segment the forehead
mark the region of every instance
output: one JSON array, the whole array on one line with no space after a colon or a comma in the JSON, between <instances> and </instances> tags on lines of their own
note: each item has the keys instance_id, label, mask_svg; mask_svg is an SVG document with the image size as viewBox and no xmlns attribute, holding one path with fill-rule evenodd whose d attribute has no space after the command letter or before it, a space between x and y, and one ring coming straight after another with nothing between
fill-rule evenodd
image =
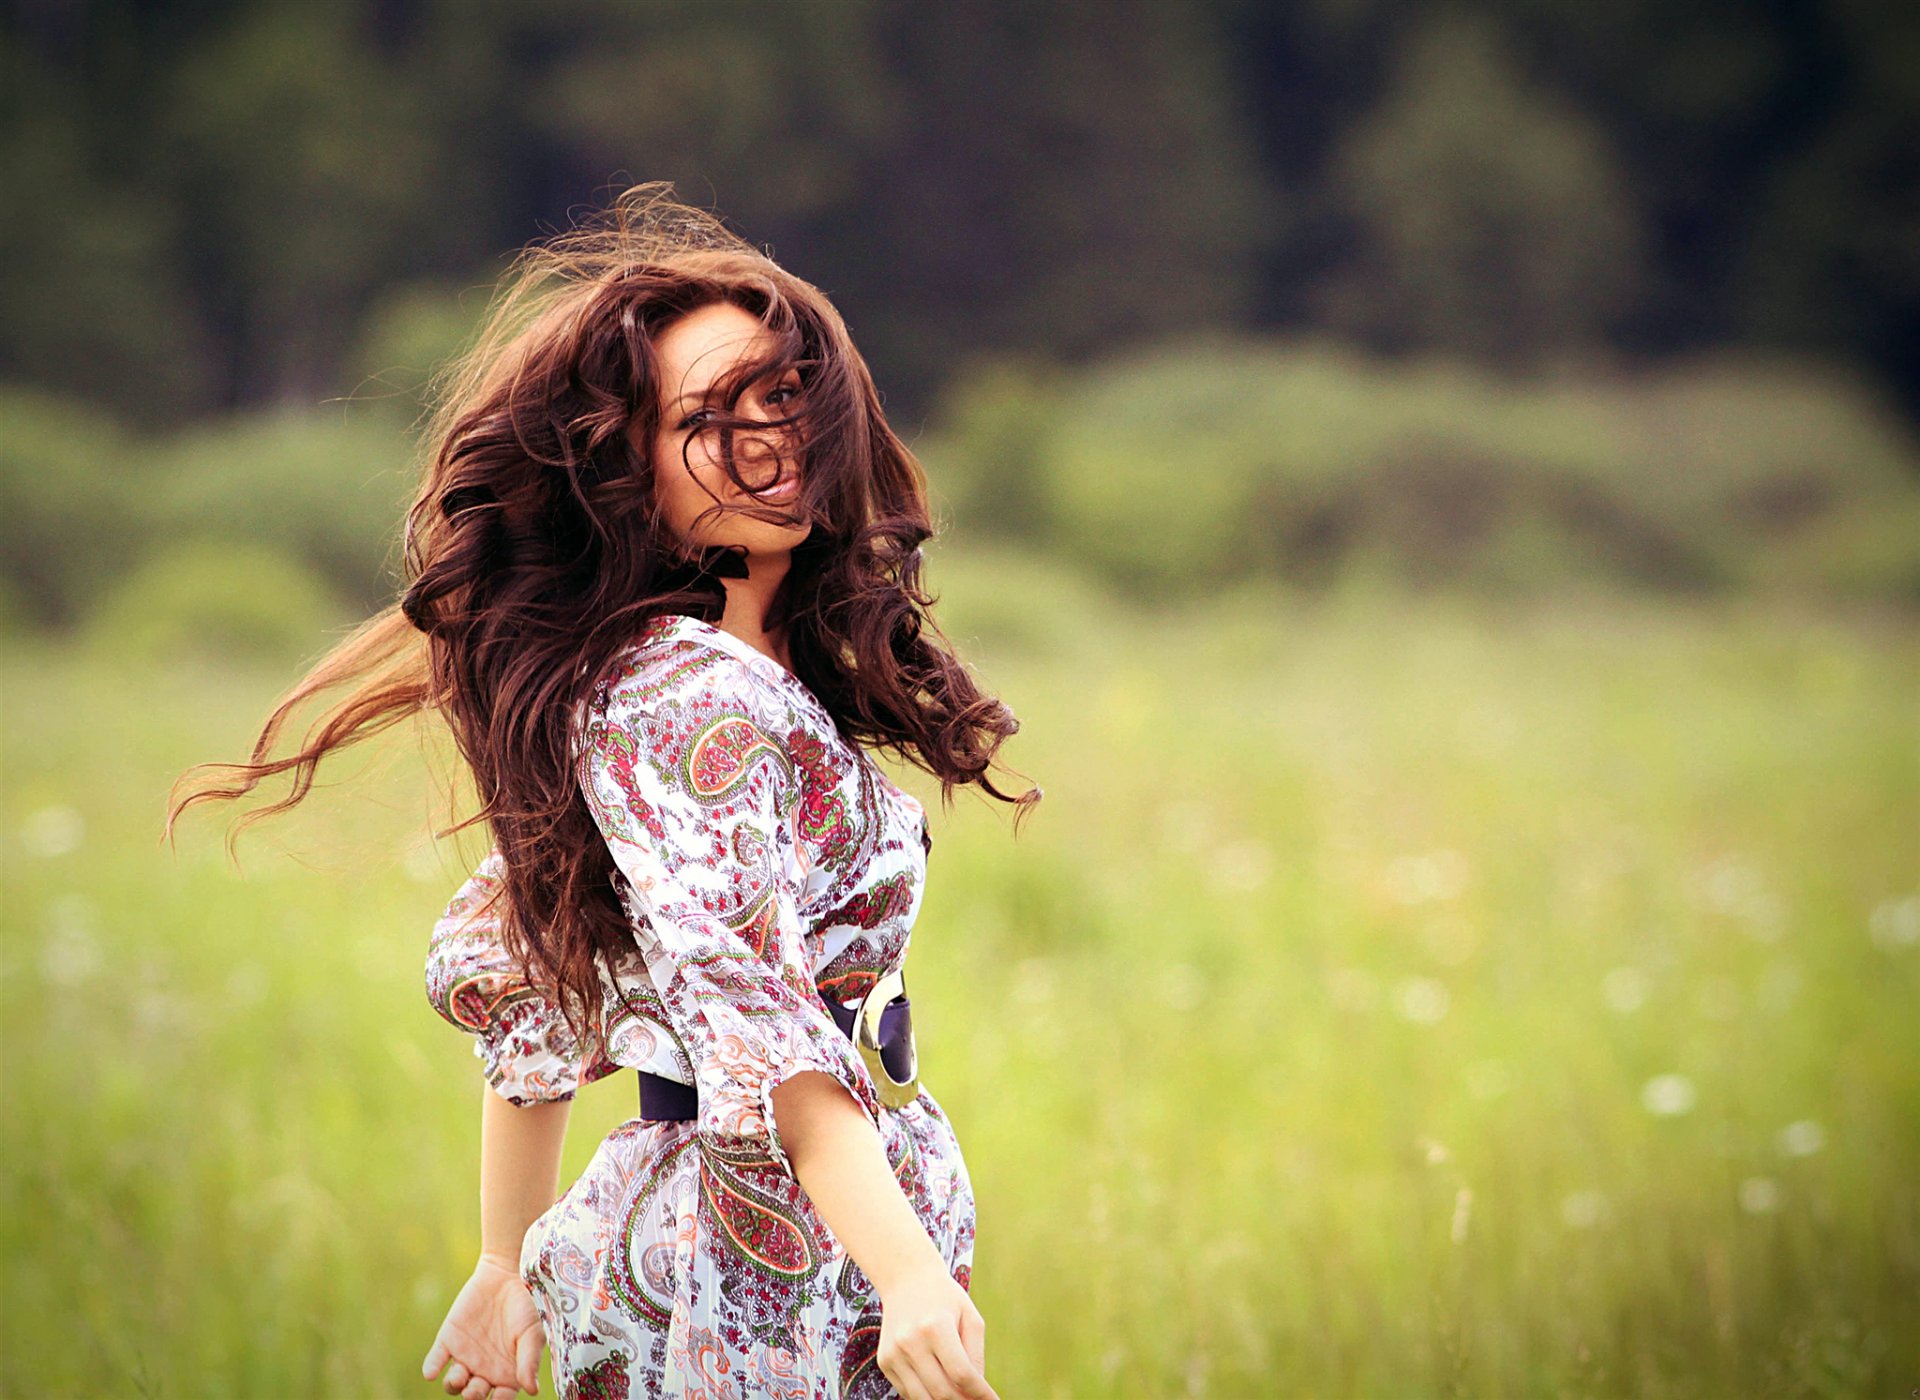
<instances>
[{"instance_id":1,"label":"forehead","mask_svg":"<svg viewBox=\"0 0 1920 1400\"><path fill-rule=\"evenodd\" d=\"M772 349L776 337L749 312L731 303L716 303L698 308L677 319L656 337L655 350L662 367L662 392L670 401L685 393L698 393L721 378L741 359Z\"/></svg>"}]
</instances>

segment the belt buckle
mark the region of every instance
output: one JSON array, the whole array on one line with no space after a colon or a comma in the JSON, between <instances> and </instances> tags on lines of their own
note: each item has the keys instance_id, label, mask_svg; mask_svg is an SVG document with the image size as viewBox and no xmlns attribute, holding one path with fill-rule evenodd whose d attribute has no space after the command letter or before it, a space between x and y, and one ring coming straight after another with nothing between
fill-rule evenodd
<instances>
[{"instance_id":1,"label":"belt buckle","mask_svg":"<svg viewBox=\"0 0 1920 1400\"><path fill-rule=\"evenodd\" d=\"M904 968L882 975L861 1001L856 1015L854 1042L876 1085L881 1104L895 1110L914 1102L918 1095L918 1073L917 1048L910 1021L907 1032L909 1071L905 1081L893 1079L881 1053L881 1018L887 1004L904 993Z\"/></svg>"}]
</instances>

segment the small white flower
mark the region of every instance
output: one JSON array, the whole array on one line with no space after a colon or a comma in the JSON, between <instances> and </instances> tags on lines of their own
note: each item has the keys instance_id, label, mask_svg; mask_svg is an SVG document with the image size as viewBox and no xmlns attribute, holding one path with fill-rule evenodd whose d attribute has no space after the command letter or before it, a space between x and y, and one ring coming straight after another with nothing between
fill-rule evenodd
<instances>
[{"instance_id":1,"label":"small white flower","mask_svg":"<svg viewBox=\"0 0 1920 1400\"><path fill-rule=\"evenodd\" d=\"M1215 859L1215 872L1222 884L1231 890L1243 893L1251 892L1264 886L1271 878L1273 867L1272 855L1266 846L1257 840L1248 839L1228 844L1219 851Z\"/></svg>"},{"instance_id":2,"label":"small white flower","mask_svg":"<svg viewBox=\"0 0 1920 1400\"><path fill-rule=\"evenodd\" d=\"M1779 1210L1783 1201L1783 1194L1778 1183L1769 1177L1757 1176L1747 1178L1740 1183L1738 1189L1738 1203L1744 1212L1755 1215L1770 1214Z\"/></svg>"},{"instance_id":3,"label":"small white flower","mask_svg":"<svg viewBox=\"0 0 1920 1400\"><path fill-rule=\"evenodd\" d=\"M1778 1146L1785 1155L1800 1157L1815 1155L1823 1149L1826 1143L1826 1133L1821 1124L1813 1120L1799 1120L1787 1125L1778 1135Z\"/></svg>"},{"instance_id":4,"label":"small white flower","mask_svg":"<svg viewBox=\"0 0 1920 1400\"><path fill-rule=\"evenodd\" d=\"M1163 842L1179 851L1190 853L1202 850L1209 841L1212 824L1212 812L1206 804L1195 801L1176 801L1168 804L1161 810L1159 823Z\"/></svg>"},{"instance_id":5,"label":"small white flower","mask_svg":"<svg viewBox=\"0 0 1920 1400\"><path fill-rule=\"evenodd\" d=\"M249 960L237 964L229 971L225 985L228 999L239 1006L252 1006L264 1000L270 988L270 979L264 966L256 961Z\"/></svg>"},{"instance_id":6,"label":"small white flower","mask_svg":"<svg viewBox=\"0 0 1920 1400\"><path fill-rule=\"evenodd\" d=\"M443 868L437 844L429 840L412 844L405 852L402 862L403 872L411 882L424 885L437 885L449 879L449 873Z\"/></svg>"},{"instance_id":7,"label":"small white flower","mask_svg":"<svg viewBox=\"0 0 1920 1400\"><path fill-rule=\"evenodd\" d=\"M29 815L20 827L20 840L30 853L43 858L53 858L76 851L84 841L86 826L85 819L79 810L71 805L60 804L40 808Z\"/></svg>"},{"instance_id":8,"label":"small white flower","mask_svg":"<svg viewBox=\"0 0 1920 1400\"><path fill-rule=\"evenodd\" d=\"M1678 1116L1690 1113L1697 1103L1697 1093L1694 1083L1683 1074L1671 1073L1654 1077L1644 1085L1641 1094L1641 1102L1646 1111L1657 1116Z\"/></svg>"},{"instance_id":9,"label":"small white flower","mask_svg":"<svg viewBox=\"0 0 1920 1400\"><path fill-rule=\"evenodd\" d=\"M1450 900L1464 892L1471 870L1466 857L1458 851L1443 849L1426 854L1400 857L1390 862L1385 873L1385 880L1390 894L1399 902L1405 904Z\"/></svg>"},{"instance_id":10,"label":"small white flower","mask_svg":"<svg viewBox=\"0 0 1920 1400\"><path fill-rule=\"evenodd\" d=\"M1771 943L1779 941L1786 932L1786 909L1779 897L1763 890L1754 894L1748 901L1742 912L1747 933L1757 941Z\"/></svg>"},{"instance_id":11,"label":"small white flower","mask_svg":"<svg viewBox=\"0 0 1920 1400\"><path fill-rule=\"evenodd\" d=\"M1031 1005L1044 1004L1052 999L1054 992L1052 965L1044 958L1026 958L1017 965L1013 996L1016 1001Z\"/></svg>"},{"instance_id":12,"label":"small white flower","mask_svg":"<svg viewBox=\"0 0 1920 1400\"><path fill-rule=\"evenodd\" d=\"M42 974L47 982L59 986L77 986L97 975L104 961L95 932L97 909L90 896L76 892L58 896L48 908L49 931L40 953Z\"/></svg>"},{"instance_id":13,"label":"small white flower","mask_svg":"<svg viewBox=\"0 0 1920 1400\"><path fill-rule=\"evenodd\" d=\"M1161 983L1162 994L1171 1010L1184 1013L1195 1010L1205 998L1207 983L1203 975L1190 964L1177 963L1168 967L1162 976Z\"/></svg>"},{"instance_id":14,"label":"small white flower","mask_svg":"<svg viewBox=\"0 0 1920 1400\"><path fill-rule=\"evenodd\" d=\"M1756 995L1758 1004L1767 1011L1777 1013L1790 1009L1800 993L1803 983L1801 971L1796 964L1783 959L1775 962L1765 970Z\"/></svg>"},{"instance_id":15,"label":"small white flower","mask_svg":"<svg viewBox=\"0 0 1920 1400\"><path fill-rule=\"evenodd\" d=\"M1453 1244L1458 1245L1463 1244L1467 1236L1470 1220L1473 1198L1472 1188L1463 1185L1457 1189L1455 1205L1450 1227L1450 1238Z\"/></svg>"},{"instance_id":16,"label":"small white flower","mask_svg":"<svg viewBox=\"0 0 1920 1400\"><path fill-rule=\"evenodd\" d=\"M1610 971L1602 980L1602 996L1609 1008L1619 1014L1630 1014L1639 1009L1646 1001L1648 984L1645 974L1636 967L1624 966Z\"/></svg>"},{"instance_id":17,"label":"small white flower","mask_svg":"<svg viewBox=\"0 0 1920 1400\"><path fill-rule=\"evenodd\" d=\"M178 1029L185 1024L187 1007L181 997L163 988L142 988L133 996L131 1006L133 1023L142 1034L161 1035Z\"/></svg>"},{"instance_id":18,"label":"small white flower","mask_svg":"<svg viewBox=\"0 0 1920 1400\"><path fill-rule=\"evenodd\" d=\"M1327 978L1329 996L1334 1003L1343 1010L1354 1012L1369 1012L1377 1003L1379 994L1377 982L1371 974L1360 968L1336 968L1329 972Z\"/></svg>"},{"instance_id":19,"label":"small white flower","mask_svg":"<svg viewBox=\"0 0 1920 1400\"><path fill-rule=\"evenodd\" d=\"M1871 936L1876 945L1889 952L1920 944L1920 895L1881 900L1873 909L1869 921Z\"/></svg>"},{"instance_id":20,"label":"small white flower","mask_svg":"<svg viewBox=\"0 0 1920 1400\"><path fill-rule=\"evenodd\" d=\"M1433 979L1421 977L1404 980L1396 990L1396 1007L1402 1018L1416 1024L1425 1025L1435 1024L1446 1016L1450 1003L1450 994L1443 984Z\"/></svg>"},{"instance_id":21,"label":"small white flower","mask_svg":"<svg viewBox=\"0 0 1920 1400\"><path fill-rule=\"evenodd\" d=\"M1601 1192L1589 1189L1573 1192L1563 1199L1561 1207L1561 1218L1568 1227L1582 1230L1592 1228L1600 1223L1608 1213L1608 1202Z\"/></svg>"},{"instance_id":22,"label":"small white flower","mask_svg":"<svg viewBox=\"0 0 1920 1400\"><path fill-rule=\"evenodd\" d=\"M1713 862L1696 873L1696 885L1699 901L1707 907L1723 914L1736 915L1742 912L1762 886L1756 871L1736 857L1726 856Z\"/></svg>"},{"instance_id":23,"label":"small white flower","mask_svg":"<svg viewBox=\"0 0 1920 1400\"><path fill-rule=\"evenodd\" d=\"M1469 1092L1477 1099L1487 1100L1499 1097L1509 1090L1511 1082L1510 1072L1503 1061L1496 1059L1483 1059L1470 1064L1465 1072Z\"/></svg>"}]
</instances>

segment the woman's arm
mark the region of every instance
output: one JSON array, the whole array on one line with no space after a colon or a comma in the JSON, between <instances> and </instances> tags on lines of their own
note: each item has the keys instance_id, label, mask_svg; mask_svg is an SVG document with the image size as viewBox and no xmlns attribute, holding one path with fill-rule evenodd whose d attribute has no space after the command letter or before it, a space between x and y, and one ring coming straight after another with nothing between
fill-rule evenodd
<instances>
[{"instance_id":1,"label":"woman's arm","mask_svg":"<svg viewBox=\"0 0 1920 1400\"><path fill-rule=\"evenodd\" d=\"M774 1109L794 1172L824 1222L873 1285L882 1301L881 1370L908 1400L998 1400L984 1378L984 1320L946 1265L901 1189L870 1118L830 1074L804 1070L773 1088Z\"/></svg>"},{"instance_id":2,"label":"woman's arm","mask_svg":"<svg viewBox=\"0 0 1920 1400\"><path fill-rule=\"evenodd\" d=\"M522 1241L529 1226L557 1200L561 1158L571 1105L570 1098L518 1107L483 1085L480 1190L481 1226L481 1256L502 1262L517 1274Z\"/></svg>"},{"instance_id":3,"label":"woman's arm","mask_svg":"<svg viewBox=\"0 0 1920 1400\"><path fill-rule=\"evenodd\" d=\"M536 1308L518 1269L521 1246L528 1228L557 1198L560 1158L572 1100L566 1098L519 1107L483 1084L480 1199L481 1207L481 1250L473 1272L457 1296L422 1364L422 1375L431 1380L445 1367L442 1389L465 1400L506 1400L518 1389L537 1394L538 1361L545 1334Z\"/></svg>"}]
</instances>

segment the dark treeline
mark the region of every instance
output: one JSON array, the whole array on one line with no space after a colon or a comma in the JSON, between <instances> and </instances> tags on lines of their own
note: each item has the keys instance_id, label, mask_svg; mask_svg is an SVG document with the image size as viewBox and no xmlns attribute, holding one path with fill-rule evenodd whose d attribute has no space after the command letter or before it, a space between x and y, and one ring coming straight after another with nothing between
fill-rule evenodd
<instances>
[{"instance_id":1,"label":"dark treeline","mask_svg":"<svg viewBox=\"0 0 1920 1400\"><path fill-rule=\"evenodd\" d=\"M1894 4L1507 0L1451 5L1402 0L1052 0L811 0L807 3L404 0L318 4L22 0L0 42L6 200L0 203L0 376L79 394L148 425L351 390L367 371L366 340L402 306L466 291L469 312L507 253L628 179L670 178L838 299L899 409L922 411L967 357L1011 350L1064 361L1201 327L1314 329L1383 350L1429 349L1515 371L1735 344L1803 349L1863 362L1920 408L1919 73L1914 7Z\"/></svg>"}]
</instances>

